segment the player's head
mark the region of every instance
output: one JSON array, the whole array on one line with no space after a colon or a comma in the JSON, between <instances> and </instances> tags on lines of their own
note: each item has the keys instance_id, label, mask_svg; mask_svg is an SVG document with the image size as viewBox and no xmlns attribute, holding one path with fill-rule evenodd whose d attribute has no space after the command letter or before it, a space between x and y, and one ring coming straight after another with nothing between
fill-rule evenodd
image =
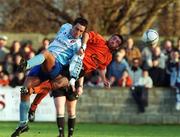
<instances>
[{"instance_id":1,"label":"player's head","mask_svg":"<svg viewBox=\"0 0 180 137\"><path fill-rule=\"evenodd\" d=\"M112 35L110 39L108 41L108 47L111 48L109 49L113 51L119 49L120 47L123 43L123 37L122 36L118 34L113 34L115 35Z\"/></svg>"},{"instance_id":2,"label":"player's head","mask_svg":"<svg viewBox=\"0 0 180 137\"><path fill-rule=\"evenodd\" d=\"M73 37L76 38L80 37L86 29L88 25L88 21L86 19L79 17L80 18L76 18L73 23L72 34Z\"/></svg>"}]
</instances>

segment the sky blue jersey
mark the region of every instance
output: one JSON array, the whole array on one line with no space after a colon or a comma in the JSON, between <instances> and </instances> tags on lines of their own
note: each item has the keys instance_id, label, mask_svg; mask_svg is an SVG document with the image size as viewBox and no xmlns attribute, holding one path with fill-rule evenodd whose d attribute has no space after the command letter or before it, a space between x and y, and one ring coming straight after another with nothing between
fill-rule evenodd
<instances>
[{"instance_id":1,"label":"sky blue jersey","mask_svg":"<svg viewBox=\"0 0 180 137\"><path fill-rule=\"evenodd\" d=\"M68 23L67 23L63 25L62 25L55 38L51 44L49 45L48 50L49 51L53 54L58 61L63 65L65 65L69 64L70 60L73 57L74 53L75 55L80 48L81 46L81 38L73 38L71 34L72 25Z\"/></svg>"}]
</instances>

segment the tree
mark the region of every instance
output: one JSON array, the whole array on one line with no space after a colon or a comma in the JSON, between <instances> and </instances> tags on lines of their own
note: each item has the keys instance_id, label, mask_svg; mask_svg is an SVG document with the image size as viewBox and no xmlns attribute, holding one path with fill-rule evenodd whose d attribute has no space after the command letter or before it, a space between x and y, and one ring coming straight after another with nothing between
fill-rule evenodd
<instances>
[{"instance_id":1,"label":"tree","mask_svg":"<svg viewBox=\"0 0 180 137\"><path fill-rule=\"evenodd\" d=\"M145 30L151 27L155 24L157 24L158 20L159 14L163 12L163 9L169 7L169 5L178 1L179 0L153 0L149 1L145 0L101 0L96 1L88 0L85 1L83 0L26 0L17 0L15 5L8 10L8 16L5 23L6 25L5 29L11 31L18 31L39 32L46 33L51 32L57 30L60 25L65 22L72 22L76 17L80 16L84 17L88 19L90 23L89 28L91 30L95 30L103 34L109 34L116 33L137 35L141 34Z\"/></svg>"}]
</instances>

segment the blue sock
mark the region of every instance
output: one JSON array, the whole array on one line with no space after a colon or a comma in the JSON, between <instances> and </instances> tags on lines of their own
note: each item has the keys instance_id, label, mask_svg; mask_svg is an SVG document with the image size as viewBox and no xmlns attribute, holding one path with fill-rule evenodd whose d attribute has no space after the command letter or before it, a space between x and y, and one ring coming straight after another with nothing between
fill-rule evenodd
<instances>
[{"instance_id":1,"label":"blue sock","mask_svg":"<svg viewBox=\"0 0 180 137\"><path fill-rule=\"evenodd\" d=\"M45 58L43 54L39 54L35 56L27 61L27 65L26 69L29 69L37 65L38 65L42 64L45 60Z\"/></svg>"},{"instance_id":2,"label":"blue sock","mask_svg":"<svg viewBox=\"0 0 180 137\"><path fill-rule=\"evenodd\" d=\"M30 102L28 101L21 101L20 104L20 126L22 126L28 122L28 110L29 112Z\"/></svg>"}]
</instances>

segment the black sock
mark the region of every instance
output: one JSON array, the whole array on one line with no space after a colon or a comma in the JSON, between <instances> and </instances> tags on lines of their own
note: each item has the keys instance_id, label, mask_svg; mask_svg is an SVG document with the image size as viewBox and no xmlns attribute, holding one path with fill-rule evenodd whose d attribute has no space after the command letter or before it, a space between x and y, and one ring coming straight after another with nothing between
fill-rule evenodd
<instances>
[{"instance_id":1,"label":"black sock","mask_svg":"<svg viewBox=\"0 0 180 137\"><path fill-rule=\"evenodd\" d=\"M75 124L76 116L70 116L68 119L68 137L72 137L74 130Z\"/></svg>"},{"instance_id":2,"label":"black sock","mask_svg":"<svg viewBox=\"0 0 180 137\"><path fill-rule=\"evenodd\" d=\"M59 137L64 137L64 117L57 117L57 124L59 133Z\"/></svg>"}]
</instances>

